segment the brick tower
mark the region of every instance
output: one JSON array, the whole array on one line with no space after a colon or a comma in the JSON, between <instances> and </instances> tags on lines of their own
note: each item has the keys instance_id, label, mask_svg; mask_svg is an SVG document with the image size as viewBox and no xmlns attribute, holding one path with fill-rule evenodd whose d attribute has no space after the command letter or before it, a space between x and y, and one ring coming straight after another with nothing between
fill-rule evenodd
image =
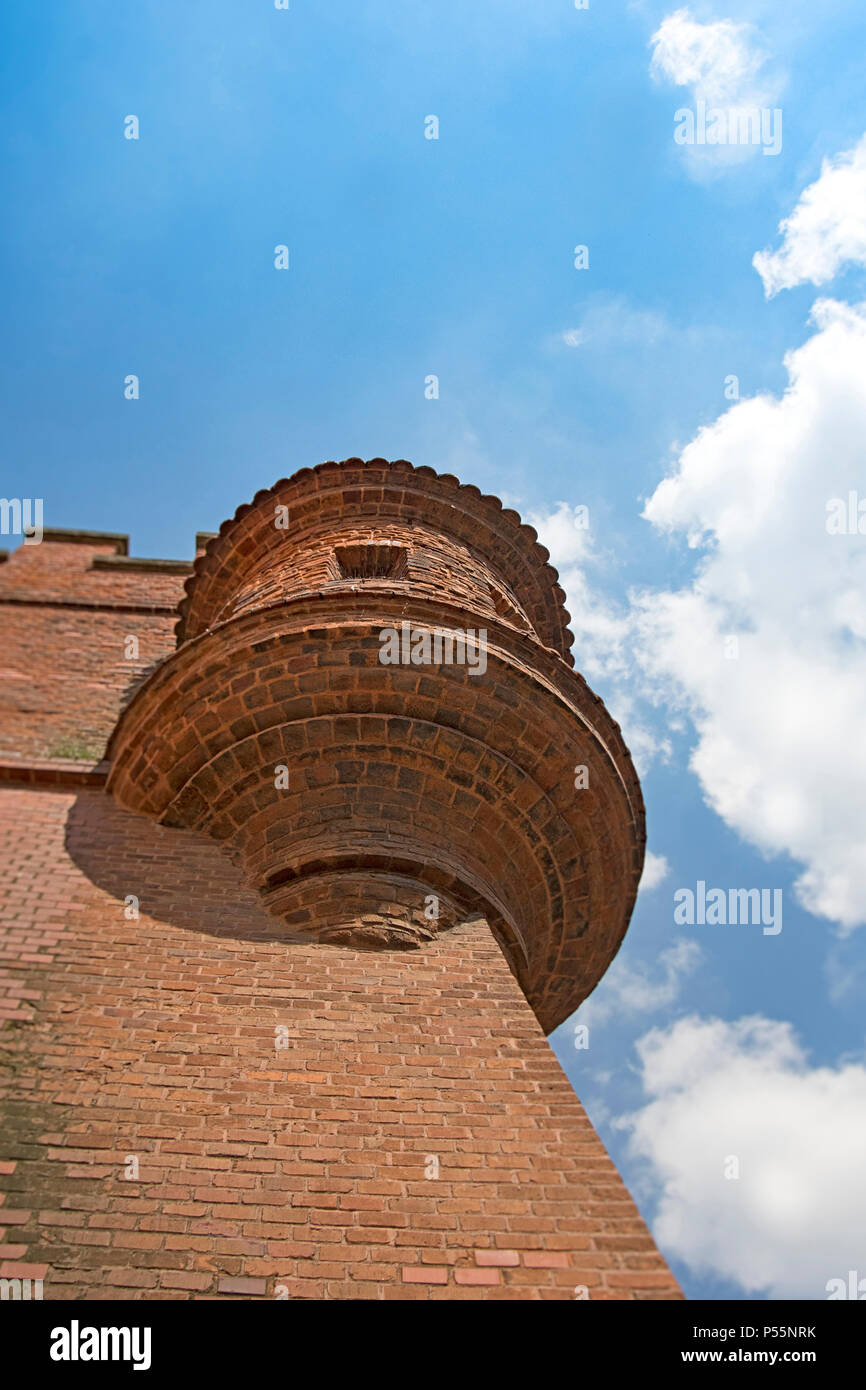
<instances>
[{"instance_id":1,"label":"brick tower","mask_svg":"<svg viewBox=\"0 0 866 1390\"><path fill-rule=\"evenodd\" d=\"M116 554L126 538L53 534L5 567L0 592L21 639L20 604L40 610L45 633L74 631L88 649L63 703L63 733L106 734L124 696L103 760L69 767L33 743L5 757L2 832L22 873L42 866L53 874L30 920L11 916L32 1027L17 1045L10 1105L16 1123L8 1208L26 1210L18 1259L45 1270L46 1296L189 1296L591 1298L679 1297L679 1291L544 1038L580 1004L607 968L625 933L642 868L645 829L639 783L618 727L573 668L563 593L533 530L476 488L408 463L352 460L304 470L260 493L199 547L170 646L167 621L177 569ZM137 678L123 689L121 650L140 622L148 632ZM7 713L16 731L24 714L13 698ZM62 673L50 662L44 689Z\"/></svg>"}]
</instances>

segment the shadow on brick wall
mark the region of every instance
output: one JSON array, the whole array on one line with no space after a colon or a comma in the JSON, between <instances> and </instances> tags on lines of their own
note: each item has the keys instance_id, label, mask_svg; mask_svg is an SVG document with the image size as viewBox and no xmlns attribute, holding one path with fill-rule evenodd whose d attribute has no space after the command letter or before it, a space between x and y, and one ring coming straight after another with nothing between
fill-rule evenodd
<instances>
[{"instance_id":1,"label":"shadow on brick wall","mask_svg":"<svg viewBox=\"0 0 866 1390\"><path fill-rule=\"evenodd\" d=\"M245 886L239 868L227 852L207 837L188 831L164 827L120 808L103 790L82 790L70 810L65 833L66 851L80 871L95 885L116 901L118 912L132 919L136 907L141 917L151 917L184 929L219 937L290 942L299 940L284 924L261 908L256 894Z\"/></svg>"}]
</instances>

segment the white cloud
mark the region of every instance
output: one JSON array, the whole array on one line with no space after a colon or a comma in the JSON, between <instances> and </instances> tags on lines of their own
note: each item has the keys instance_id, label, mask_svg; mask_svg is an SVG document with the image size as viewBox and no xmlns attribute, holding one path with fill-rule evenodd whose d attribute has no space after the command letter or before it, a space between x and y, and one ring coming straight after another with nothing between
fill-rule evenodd
<instances>
[{"instance_id":1,"label":"white cloud","mask_svg":"<svg viewBox=\"0 0 866 1390\"><path fill-rule=\"evenodd\" d=\"M734 112L767 111L774 107L782 85L780 77L767 69L766 53L760 48L752 26L726 19L704 23L694 18L688 8L682 8L665 18L651 38L652 54L650 71L654 79L690 89L693 103L705 102L708 109L722 113L721 122L731 144L723 134L721 143L689 144L679 147L691 173L698 178L712 176L753 156L761 147L759 143L742 142L727 131ZM769 125L761 137L769 145L771 130ZM781 143L781 122L777 116L776 129Z\"/></svg>"},{"instance_id":2,"label":"white cloud","mask_svg":"<svg viewBox=\"0 0 866 1390\"><path fill-rule=\"evenodd\" d=\"M863 484L862 442L866 435L866 309L821 300L812 312L818 330L786 360L790 383L783 397L763 396L738 402L682 450L677 471L659 485L643 513L660 530L683 534L704 553L694 582L680 591L640 595L632 612L637 661L659 699L688 711L699 736L691 762L709 803L728 824L766 853L788 853L805 867L796 885L801 901L811 911L851 927L866 920L866 739L866 544L863 537L827 534L827 501ZM738 640L738 657L730 660L725 638L732 633Z\"/></svg>"},{"instance_id":3,"label":"white cloud","mask_svg":"<svg viewBox=\"0 0 866 1390\"><path fill-rule=\"evenodd\" d=\"M598 293L592 295L578 324L562 332L558 338L569 347L588 345L595 351L613 350L618 351L625 347L651 347L661 339L672 337L674 330L664 315L659 312L633 307L624 296Z\"/></svg>"},{"instance_id":4,"label":"white cloud","mask_svg":"<svg viewBox=\"0 0 866 1390\"><path fill-rule=\"evenodd\" d=\"M747 93L754 93L765 57L755 46L751 27L728 19L707 23L696 21L686 7L665 18L650 40L653 50L650 70L655 78L691 88L695 98L700 97L715 105L738 105Z\"/></svg>"},{"instance_id":5,"label":"white cloud","mask_svg":"<svg viewBox=\"0 0 866 1390\"><path fill-rule=\"evenodd\" d=\"M866 1227L866 1067L860 1062L830 1067L810 1067L790 1025L755 1016L732 1022L689 1017L664 1030L653 1030L637 1043L648 1104L619 1123L631 1130L631 1148L649 1164L662 1193L653 1233L667 1254L682 1259L697 1273L713 1273L739 1283L746 1293L781 1298L827 1298L826 1281L864 1267L863 1231ZM725 1178L725 1166L732 1156L739 1160L739 1178Z\"/></svg>"},{"instance_id":6,"label":"white cloud","mask_svg":"<svg viewBox=\"0 0 866 1390\"><path fill-rule=\"evenodd\" d=\"M582 561L589 555L591 548L588 514L581 510L582 504L571 504L560 500L553 511L525 511L524 520L535 528L541 542L550 552L552 562L557 566L571 566Z\"/></svg>"},{"instance_id":7,"label":"white cloud","mask_svg":"<svg viewBox=\"0 0 866 1390\"><path fill-rule=\"evenodd\" d=\"M679 995L683 981L697 966L701 958L701 949L695 942L682 939L659 954L653 973L647 963L630 964L625 956L617 956L602 982L580 1008L574 1021L579 1025L595 1026L614 1016L619 1020L626 1016L652 1012L672 1005Z\"/></svg>"},{"instance_id":8,"label":"white cloud","mask_svg":"<svg viewBox=\"0 0 866 1390\"><path fill-rule=\"evenodd\" d=\"M670 871L670 867L665 856L647 852L645 858L642 876L640 882L640 890L645 891L650 891L657 887L667 876Z\"/></svg>"},{"instance_id":9,"label":"white cloud","mask_svg":"<svg viewBox=\"0 0 866 1390\"><path fill-rule=\"evenodd\" d=\"M770 298L781 290L807 282L819 286L831 281L846 264L866 264L866 138L865 134L853 149L823 161L819 178L804 189L792 214L780 223L779 230L783 237L782 246L776 251L765 250L755 254L753 264L762 278L766 296Z\"/></svg>"}]
</instances>

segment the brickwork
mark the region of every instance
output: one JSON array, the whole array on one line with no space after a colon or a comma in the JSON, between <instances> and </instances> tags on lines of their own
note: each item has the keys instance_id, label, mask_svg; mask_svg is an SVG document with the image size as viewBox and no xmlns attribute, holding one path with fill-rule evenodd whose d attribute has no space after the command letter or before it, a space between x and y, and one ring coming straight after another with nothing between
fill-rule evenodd
<instances>
[{"instance_id":1,"label":"brickwork","mask_svg":"<svg viewBox=\"0 0 866 1390\"><path fill-rule=\"evenodd\" d=\"M0 761L55 758L70 749L93 762L101 757L124 700L145 672L172 649L177 605L183 591L184 576L132 571L95 570L94 559L116 557L117 545L94 540L57 542L46 538L40 545L20 545L0 569ZM125 640L130 635L138 638L139 654L133 660L125 655Z\"/></svg>"},{"instance_id":2,"label":"brickwork","mask_svg":"<svg viewBox=\"0 0 866 1390\"><path fill-rule=\"evenodd\" d=\"M586 1285L592 1299L672 1297L677 1289L483 921L442 932L424 953L370 952L283 941L229 860L208 838L155 825L116 808L103 792L0 789L3 950L16 1026L5 1031L4 1158L16 1166L1 1177L2 1274L38 1267L47 1298L249 1295L346 1298L573 1298L575 1286ZM127 894L141 898L140 920L124 917ZM139 1180L124 1178L130 1155L139 1158Z\"/></svg>"},{"instance_id":3,"label":"brickwork","mask_svg":"<svg viewBox=\"0 0 866 1390\"><path fill-rule=\"evenodd\" d=\"M353 460L304 471L260 494L214 537L200 536L195 566L130 560L124 538L54 532L0 566L0 1030L3 1070L0 1276L45 1278L45 1297L575 1298L676 1298L680 1293L544 1037L592 988L617 948L628 921L643 858L643 802L619 729L573 668L562 592L533 531L495 500L426 469ZM380 628L405 622L445 634L461 626L486 629L485 668L381 663ZM575 791L574 764L588 768L589 787ZM135 661L123 649L130 633L139 639Z\"/></svg>"}]
</instances>

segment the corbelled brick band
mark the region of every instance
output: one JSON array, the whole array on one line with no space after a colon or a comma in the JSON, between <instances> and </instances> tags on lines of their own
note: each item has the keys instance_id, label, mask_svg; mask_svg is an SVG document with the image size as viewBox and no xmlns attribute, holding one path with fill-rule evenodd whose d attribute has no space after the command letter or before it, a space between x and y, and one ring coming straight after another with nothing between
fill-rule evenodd
<instances>
[{"instance_id":1,"label":"corbelled brick band","mask_svg":"<svg viewBox=\"0 0 866 1390\"><path fill-rule=\"evenodd\" d=\"M477 489L404 462L350 460L305 470L259 494L214 536L199 535L196 564L131 559L125 536L46 530L42 545L19 548L0 569L0 851L0 1012L4 1052L0 1277L44 1278L44 1297L587 1298L680 1298L679 1290L544 1038L592 989L616 951L629 918L644 853L643 807L636 775L616 724L573 668L563 593L533 530ZM438 636L443 660L382 662L384 630ZM464 633L484 634L455 661Z\"/></svg>"}]
</instances>

